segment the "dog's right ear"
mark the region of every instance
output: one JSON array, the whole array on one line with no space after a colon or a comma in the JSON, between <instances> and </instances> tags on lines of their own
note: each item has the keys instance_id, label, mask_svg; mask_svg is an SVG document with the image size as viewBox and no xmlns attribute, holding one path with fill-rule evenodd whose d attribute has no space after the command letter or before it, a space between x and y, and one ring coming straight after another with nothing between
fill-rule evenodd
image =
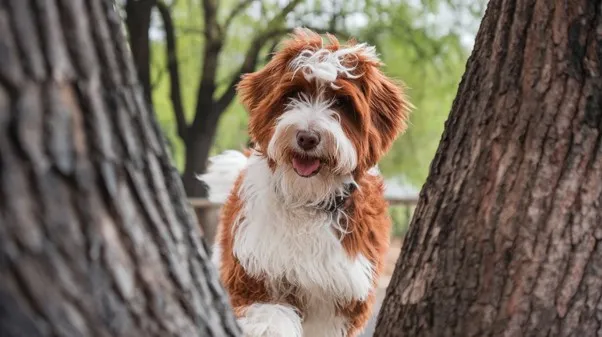
<instances>
[{"instance_id":1,"label":"dog's right ear","mask_svg":"<svg viewBox=\"0 0 602 337\"><path fill-rule=\"evenodd\" d=\"M274 114L278 111L274 103L282 99L282 94L278 88L282 80L286 64L274 59L262 69L255 72L243 75L237 87L237 89L240 101L249 114L248 127L248 131L252 141L256 142L261 149L267 147L273 126Z\"/></svg>"},{"instance_id":2,"label":"dog's right ear","mask_svg":"<svg viewBox=\"0 0 602 337\"><path fill-rule=\"evenodd\" d=\"M241 80L236 88L241 102L245 109L252 115L255 110L261 101L261 100L266 98L270 92L272 92L275 85L277 84L275 75L276 70L273 64L269 64L262 69L255 72L242 75Z\"/></svg>"},{"instance_id":3,"label":"dog's right ear","mask_svg":"<svg viewBox=\"0 0 602 337\"><path fill-rule=\"evenodd\" d=\"M309 49L317 50L321 47L323 43L320 35L310 30L301 28L296 28L289 38L283 41L280 49L275 53L271 59L262 69L255 72L242 75L241 80L237 87L237 91L240 98L241 102L250 114L254 114L256 109L264 99L275 98L271 95L276 95L275 90L290 70L289 64L302 50ZM292 73L290 75L289 80L293 79Z\"/></svg>"}]
</instances>

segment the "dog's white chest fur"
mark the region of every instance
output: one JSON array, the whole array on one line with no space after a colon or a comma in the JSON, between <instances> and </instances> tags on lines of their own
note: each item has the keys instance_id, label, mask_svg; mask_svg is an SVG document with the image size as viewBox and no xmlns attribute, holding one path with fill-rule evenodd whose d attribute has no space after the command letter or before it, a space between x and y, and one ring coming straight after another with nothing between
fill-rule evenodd
<instances>
[{"instance_id":1,"label":"dog's white chest fur","mask_svg":"<svg viewBox=\"0 0 602 337\"><path fill-rule=\"evenodd\" d=\"M278 196L270 183L271 173L260 160L248 165L241 193L241 197L245 205L234 233L234 253L248 274L255 276L267 276L269 289L274 297L286 296L289 290L285 285L290 284L295 285L306 305L305 316L302 322L303 336L321 337L345 336L347 328L347 321L336 314L335 306L337 302L366 299L372 287L372 265L362 254L350 257L342 246L339 238L332 229L335 220L327 213L304 208L290 209Z\"/></svg>"}]
</instances>

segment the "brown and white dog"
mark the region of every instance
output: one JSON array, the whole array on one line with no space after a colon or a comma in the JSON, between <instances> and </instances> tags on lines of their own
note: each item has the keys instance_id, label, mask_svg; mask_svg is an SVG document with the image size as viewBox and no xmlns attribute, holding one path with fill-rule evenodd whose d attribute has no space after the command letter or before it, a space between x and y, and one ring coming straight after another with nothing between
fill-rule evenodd
<instances>
[{"instance_id":1,"label":"brown and white dog","mask_svg":"<svg viewBox=\"0 0 602 337\"><path fill-rule=\"evenodd\" d=\"M218 182L236 176L224 205L213 258L245 336L254 337L352 337L360 331L371 316L375 289L389 242L390 222L383 194L384 184L375 165L405 128L410 108L400 87L378 70L381 64L373 47L353 41L341 45L334 36L327 35L325 40L310 30L298 29L262 70L243 76L238 89L242 102L250 114L249 132L255 147L248 156L236 151L230 151L212 158L208 173L199 178L208 184L214 200L220 199Z\"/></svg>"}]
</instances>

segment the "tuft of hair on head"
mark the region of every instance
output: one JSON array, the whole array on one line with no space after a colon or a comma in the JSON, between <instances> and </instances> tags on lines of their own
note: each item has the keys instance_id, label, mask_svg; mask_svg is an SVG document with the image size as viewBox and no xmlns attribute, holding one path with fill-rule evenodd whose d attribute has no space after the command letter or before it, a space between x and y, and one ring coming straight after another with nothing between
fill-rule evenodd
<instances>
[{"instance_id":1,"label":"tuft of hair on head","mask_svg":"<svg viewBox=\"0 0 602 337\"><path fill-rule=\"evenodd\" d=\"M285 48L293 48L299 50L296 55L288 65L293 72L293 77L300 71L308 82L313 81L329 85L334 89L341 88L334 82L341 76L350 79L355 79L363 75L357 69L360 64L370 63L376 66L380 66L381 62L376 52L376 48L365 43L357 43L354 39L350 39L346 44L342 45L334 35L326 33L326 42L317 34L305 29L299 29L294 32L290 41L285 44ZM299 48L298 43L308 42L307 46ZM318 47L316 42L319 39L321 43Z\"/></svg>"}]
</instances>

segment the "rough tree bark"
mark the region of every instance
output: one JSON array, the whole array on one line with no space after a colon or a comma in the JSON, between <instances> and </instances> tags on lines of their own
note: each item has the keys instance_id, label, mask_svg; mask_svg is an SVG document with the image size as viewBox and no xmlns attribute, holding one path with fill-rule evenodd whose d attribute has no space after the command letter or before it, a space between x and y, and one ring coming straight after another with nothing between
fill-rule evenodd
<instances>
[{"instance_id":1,"label":"rough tree bark","mask_svg":"<svg viewBox=\"0 0 602 337\"><path fill-rule=\"evenodd\" d=\"M171 164L161 133L145 102L113 2L109 0L2 0L0 6L0 179L0 334L7 337L68 336L237 336L239 332L224 292L207 257L206 248L186 200L179 175Z\"/></svg>"},{"instance_id":2,"label":"rough tree bark","mask_svg":"<svg viewBox=\"0 0 602 337\"><path fill-rule=\"evenodd\" d=\"M378 320L375 336L462 336L602 336L602 80L602 2L598 0L541 1L531 0L491 0L486 12L441 141L409 230Z\"/></svg>"}]
</instances>

